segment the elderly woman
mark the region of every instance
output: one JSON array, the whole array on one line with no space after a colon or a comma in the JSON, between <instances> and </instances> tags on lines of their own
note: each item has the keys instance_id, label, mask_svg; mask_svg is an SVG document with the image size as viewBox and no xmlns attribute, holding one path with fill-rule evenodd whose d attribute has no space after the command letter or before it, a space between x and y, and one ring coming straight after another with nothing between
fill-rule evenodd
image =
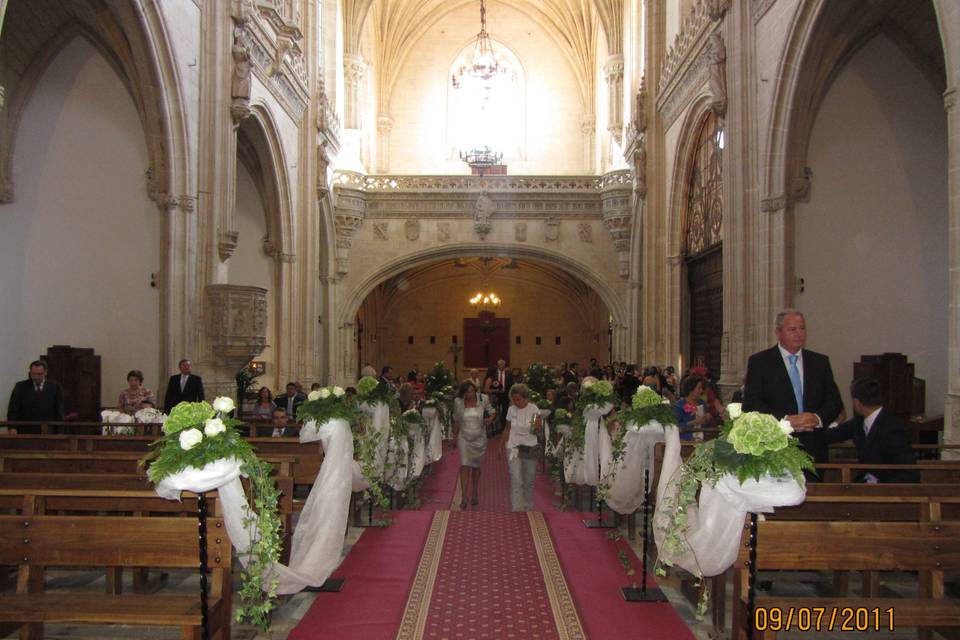
<instances>
[{"instance_id":1,"label":"elderly woman","mask_svg":"<svg viewBox=\"0 0 960 640\"><path fill-rule=\"evenodd\" d=\"M505 444L511 481L511 502L513 511L529 511L533 509L533 493L537 462L539 458L537 432L541 430L543 423L536 406L529 402L530 392L527 386L522 384L516 384L511 387L509 392L511 403L506 415L507 426L503 439Z\"/></svg>"},{"instance_id":2,"label":"elderly woman","mask_svg":"<svg viewBox=\"0 0 960 640\"><path fill-rule=\"evenodd\" d=\"M477 392L477 386L470 380L461 383L454 405L454 433L460 453L461 464L459 476L462 500L459 507L466 510L468 502L475 507L479 504L479 485L480 469L487 442L486 427L491 424L495 416L495 411L486 398Z\"/></svg>"},{"instance_id":3,"label":"elderly woman","mask_svg":"<svg viewBox=\"0 0 960 640\"><path fill-rule=\"evenodd\" d=\"M138 370L131 370L127 375L128 388L124 389L119 395L118 408L123 412L132 415L141 409L141 404L146 401L151 403L155 403L155 398L153 392L142 386L144 377L142 372Z\"/></svg>"}]
</instances>

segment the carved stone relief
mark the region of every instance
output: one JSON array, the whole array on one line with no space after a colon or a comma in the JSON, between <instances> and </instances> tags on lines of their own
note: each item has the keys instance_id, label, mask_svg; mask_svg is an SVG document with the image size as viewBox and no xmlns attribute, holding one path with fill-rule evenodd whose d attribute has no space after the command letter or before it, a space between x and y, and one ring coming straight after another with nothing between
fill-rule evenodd
<instances>
[{"instance_id":1,"label":"carved stone relief","mask_svg":"<svg viewBox=\"0 0 960 640\"><path fill-rule=\"evenodd\" d=\"M492 228L491 219L492 215L496 212L497 206L484 190L482 191L474 206L474 229L481 240L485 239Z\"/></svg>"},{"instance_id":2,"label":"carved stone relief","mask_svg":"<svg viewBox=\"0 0 960 640\"><path fill-rule=\"evenodd\" d=\"M709 66L709 86L713 97L710 103L710 109L719 117L724 116L727 108L727 94L725 64L726 60L726 51L724 42L720 34L715 32L710 37L706 53Z\"/></svg>"},{"instance_id":3,"label":"carved stone relief","mask_svg":"<svg viewBox=\"0 0 960 640\"><path fill-rule=\"evenodd\" d=\"M587 222L579 222L578 225L578 233L580 241L586 243L593 243L592 228L591 223Z\"/></svg>"},{"instance_id":4,"label":"carved stone relief","mask_svg":"<svg viewBox=\"0 0 960 640\"><path fill-rule=\"evenodd\" d=\"M214 355L219 363L237 370L262 352L266 345L267 307L266 295L268 289L233 285L210 285L206 287L207 335L210 340Z\"/></svg>"},{"instance_id":5,"label":"carved stone relief","mask_svg":"<svg viewBox=\"0 0 960 640\"><path fill-rule=\"evenodd\" d=\"M420 235L420 222L416 219L408 219L405 223L404 227L405 231L405 236L407 240L412 242L418 240Z\"/></svg>"},{"instance_id":6,"label":"carved stone relief","mask_svg":"<svg viewBox=\"0 0 960 640\"><path fill-rule=\"evenodd\" d=\"M389 224L385 222L378 222L373 225L374 239L385 241L389 239Z\"/></svg>"},{"instance_id":7,"label":"carved stone relief","mask_svg":"<svg viewBox=\"0 0 960 640\"><path fill-rule=\"evenodd\" d=\"M526 242L527 238L527 223L515 223L515 240L518 242Z\"/></svg>"},{"instance_id":8,"label":"carved stone relief","mask_svg":"<svg viewBox=\"0 0 960 640\"><path fill-rule=\"evenodd\" d=\"M545 240L548 242L555 242L559 241L560 235L560 221L556 218L548 218L545 222Z\"/></svg>"},{"instance_id":9,"label":"carved stone relief","mask_svg":"<svg viewBox=\"0 0 960 640\"><path fill-rule=\"evenodd\" d=\"M440 242L446 242L450 240L451 235L451 231L450 222L442 221L437 223L437 237Z\"/></svg>"}]
</instances>

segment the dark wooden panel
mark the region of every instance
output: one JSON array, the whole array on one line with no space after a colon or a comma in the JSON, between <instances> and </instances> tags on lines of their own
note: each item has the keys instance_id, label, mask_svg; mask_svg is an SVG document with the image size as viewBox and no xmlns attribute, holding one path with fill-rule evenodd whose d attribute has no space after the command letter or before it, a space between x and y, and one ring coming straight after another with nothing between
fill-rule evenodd
<instances>
[{"instance_id":1,"label":"dark wooden panel","mask_svg":"<svg viewBox=\"0 0 960 640\"><path fill-rule=\"evenodd\" d=\"M723 331L723 286L722 251L718 249L688 261L687 268L690 306L690 342L689 363L693 365L702 364L708 368L714 378L719 377L721 362L721 342Z\"/></svg>"}]
</instances>

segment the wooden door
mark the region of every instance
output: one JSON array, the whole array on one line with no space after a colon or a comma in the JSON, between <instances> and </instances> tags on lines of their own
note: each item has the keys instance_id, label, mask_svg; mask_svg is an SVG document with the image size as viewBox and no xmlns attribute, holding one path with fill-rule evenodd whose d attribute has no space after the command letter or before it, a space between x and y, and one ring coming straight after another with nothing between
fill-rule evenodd
<instances>
[{"instance_id":1,"label":"wooden door","mask_svg":"<svg viewBox=\"0 0 960 640\"><path fill-rule=\"evenodd\" d=\"M48 377L61 385L63 393L65 417L75 416L78 420L100 420L101 377L100 358L92 348L75 348L63 345L57 345L49 348L43 359L48 363Z\"/></svg>"},{"instance_id":2,"label":"wooden door","mask_svg":"<svg viewBox=\"0 0 960 640\"><path fill-rule=\"evenodd\" d=\"M510 344L510 323L509 318L496 318L493 312L482 312L478 318L464 318L464 358L463 367L468 368L486 368L495 365L498 359L504 359L509 367L510 362L509 354Z\"/></svg>"},{"instance_id":3,"label":"wooden door","mask_svg":"<svg viewBox=\"0 0 960 640\"><path fill-rule=\"evenodd\" d=\"M719 247L687 261L690 321L689 350L690 365L695 366L701 363L709 369L711 376L714 380L719 379L721 363L721 344L723 329L722 252Z\"/></svg>"}]
</instances>

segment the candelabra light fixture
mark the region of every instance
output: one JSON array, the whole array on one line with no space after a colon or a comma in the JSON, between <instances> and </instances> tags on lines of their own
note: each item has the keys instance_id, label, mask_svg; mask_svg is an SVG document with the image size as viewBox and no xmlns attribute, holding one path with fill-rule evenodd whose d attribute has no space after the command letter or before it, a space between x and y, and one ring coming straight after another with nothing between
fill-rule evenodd
<instances>
[{"instance_id":1,"label":"candelabra light fixture","mask_svg":"<svg viewBox=\"0 0 960 640\"><path fill-rule=\"evenodd\" d=\"M493 308L499 307L502 301L493 291L489 292L478 292L469 299L469 304L473 307L479 310L487 310Z\"/></svg>"},{"instance_id":2,"label":"candelabra light fixture","mask_svg":"<svg viewBox=\"0 0 960 640\"><path fill-rule=\"evenodd\" d=\"M469 64L462 65L452 77L453 88L460 88L466 77L472 77L487 82L503 70L497 58L489 35L486 30L486 19L485 0L480 1L481 29L477 37Z\"/></svg>"},{"instance_id":3,"label":"candelabra light fixture","mask_svg":"<svg viewBox=\"0 0 960 640\"><path fill-rule=\"evenodd\" d=\"M466 163L472 168L477 169L478 173L482 176L484 170L500 164L503 156L503 152L495 152L485 145L481 148L474 148L468 151L461 151L459 155L461 160Z\"/></svg>"}]
</instances>

